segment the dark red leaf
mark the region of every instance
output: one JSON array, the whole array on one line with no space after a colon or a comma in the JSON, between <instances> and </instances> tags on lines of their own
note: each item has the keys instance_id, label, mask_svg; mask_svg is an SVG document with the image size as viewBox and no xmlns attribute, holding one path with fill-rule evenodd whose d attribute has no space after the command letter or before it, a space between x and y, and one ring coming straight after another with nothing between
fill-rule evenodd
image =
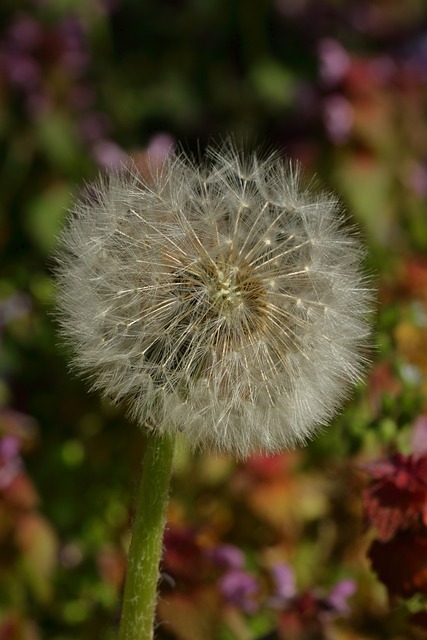
<instances>
[{"instance_id":1,"label":"dark red leaf","mask_svg":"<svg viewBox=\"0 0 427 640\"><path fill-rule=\"evenodd\" d=\"M164 538L165 552L162 564L162 570L176 583L184 584L188 587L193 587L203 582L208 564L207 555L204 548L199 544L196 533L190 529L171 529L166 530Z\"/></svg>"},{"instance_id":2,"label":"dark red leaf","mask_svg":"<svg viewBox=\"0 0 427 640\"><path fill-rule=\"evenodd\" d=\"M379 539L383 542L391 540L398 531L410 528L415 521L427 521L427 457L404 456L399 453L387 460L366 464L363 468L370 473L374 479L364 493L363 497L365 516L369 524L376 527Z\"/></svg>"},{"instance_id":3,"label":"dark red leaf","mask_svg":"<svg viewBox=\"0 0 427 640\"><path fill-rule=\"evenodd\" d=\"M372 543L368 553L373 569L387 588L390 594L409 597L417 593L427 594L427 532L424 527L420 527L418 531L410 529L400 532L392 539L386 542L377 540Z\"/></svg>"}]
</instances>

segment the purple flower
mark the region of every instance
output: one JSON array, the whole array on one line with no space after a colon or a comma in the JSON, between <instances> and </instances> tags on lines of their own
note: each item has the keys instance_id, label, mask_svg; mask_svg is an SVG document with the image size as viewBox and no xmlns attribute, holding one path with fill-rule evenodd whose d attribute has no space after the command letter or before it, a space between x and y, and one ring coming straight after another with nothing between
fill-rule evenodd
<instances>
[{"instance_id":1,"label":"purple flower","mask_svg":"<svg viewBox=\"0 0 427 640\"><path fill-rule=\"evenodd\" d=\"M229 544L224 544L218 546L211 550L209 555L213 562L224 568L238 570L244 567L245 560L243 552L233 545Z\"/></svg>"},{"instance_id":2,"label":"purple flower","mask_svg":"<svg viewBox=\"0 0 427 640\"><path fill-rule=\"evenodd\" d=\"M418 457L427 455L427 415L420 415L414 423L411 435L411 449L414 457Z\"/></svg>"},{"instance_id":3,"label":"purple flower","mask_svg":"<svg viewBox=\"0 0 427 640\"><path fill-rule=\"evenodd\" d=\"M85 115L79 125L80 132L83 138L88 141L95 141L104 137L110 131L110 124L108 116L103 113L93 111L86 114Z\"/></svg>"},{"instance_id":4,"label":"purple flower","mask_svg":"<svg viewBox=\"0 0 427 640\"><path fill-rule=\"evenodd\" d=\"M342 143L349 137L353 122L353 110L349 101L343 95L335 94L325 98L323 105L323 118L326 130L332 142L337 144Z\"/></svg>"},{"instance_id":5,"label":"purple flower","mask_svg":"<svg viewBox=\"0 0 427 640\"><path fill-rule=\"evenodd\" d=\"M322 40L319 44L318 50L320 65L320 76L324 83L329 86L338 84L342 80L349 68L350 64L350 57L343 47L335 40L327 38Z\"/></svg>"},{"instance_id":6,"label":"purple flower","mask_svg":"<svg viewBox=\"0 0 427 640\"><path fill-rule=\"evenodd\" d=\"M294 574L290 566L285 563L279 563L270 568L275 585L275 592L264 602L268 607L286 613L317 620L320 625L339 615L345 615L349 613L348 598L355 592L356 588L354 581L348 579L338 582L331 590L328 595L316 588L312 588L305 591L297 591Z\"/></svg>"},{"instance_id":7,"label":"purple flower","mask_svg":"<svg viewBox=\"0 0 427 640\"><path fill-rule=\"evenodd\" d=\"M402 56L405 69L416 74L423 83L427 80L427 35L425 32L411 40L402 52Z\"/></svg>"},{"instance_id":8,"label":"purple flower","mask_svg":"<svg viewBox=\"0 0 427 640\"><path fill-rule=\"evenodd\" d=\"M413 190L416 193L420 196L425 197L427 196L427 167L425 164L415 163L412 168L412 170L408 180L409 185Z\"/></svg>"},{"instance_id":9,"label":"purple flower","mask_svg":"<svg viewBox=\"0 0 427 640\"><path fill-rule=\"evenodd\" d=\"M20 448L20 442L15 436L5 436L0 439L0 490L8 487L22 468L22 462L19 454Z\"/></svg>"},{"instance_id":10,"label":"purple flower","mask_svg":"<svg viewBox=\"0 0 427 640\"><path fill-rule=\"evenodd\" d=\"M88 53L86 49L86 42L82 24L79 20L72 17L66 17L58 26L58 30L62 43L62 51L60 55L60 61L65 70L73 77L79 77L86 69L88 65L89 59Z\"/></svg>"},{"instance_id":11,"label":"purple flower","mask_svg":"<svg viewBox=\"0 0 427 640\"><path fill-rule=\"evenodd\" d=\"M153 136L149 141L147 148L147 152L154 163L155 164L159 163L168 156L173 149L175 141L173 137L168 133L164 132L160 132Z\"/></svg>"},{"instance_id":12,"label":"purple flower","mask_svg":"<svg viewBox=\"0 0 427 640\"><path fill-rule=\"evenodd\" d=\"M275 591L270 601L271 604L274 608L283 606L283 604L293 598L296 594L295 576L290 566L285 563L279 563L270 568L275 585Z\"/></svg>"},{"instance_id":13,"label":"purple flower","mask_svg":"<svg viewBox=\"0 0 427 640\"><path fill-rule=\"evenodd\" d=\"M20 442L16 437L12 436L4 436L0 441L0 457L5 461L9 461L17 457L19 453L20 449Z\"/></svg>"},{"instance_id":14,"label":"purple flower","mask_svg":"<svg viewBox=\"0 0 427 640\"><path fill-rule=\"evenodd\" d=\"M332 589L327 598L327 602L330 606L333 612L340 615L345 615L349 613L349 606L347 600L356 592L356 586L355 581L348 579L338 582Z\"/></svg>"},{"instance_id":15,"label":"purple flower","mask_svg":"<svg viewBox=\"0 0 427 640\"><path fill-rule=\"evenodd\" d=\"M227 603L232 605L240 609L246 613L253 613L259 608L255 598L259 590L259 586L255 576L246 571L239 569L234 569L229 571L223 576L219 582L219 587L222 594Z\"/></svg>"},{"instance_id":16,"label":"purple flower","mask_svg":"<svg viewBox=\"0 0 427 640\"><path fill-rule=\"evenodd\" d=\"M123 162L125 155L121 148L116 144L109 140L104 140L100 139L95 142L92 147L92 154L99 165L106 168L113 168L118 166Z\"/></svg>"},{"instance_id":17,"label":"purple flower","mask_svg":"<svg viewBox=\"0 0 427 640\"><path fill-rule=\"evenodd\" d=\"M19 89L25 92L29 92L39 85L40 77L40 68L36 61L28 54L20 51L9 51L3 54L3 67L10 83Z\"/></svg>"},{"instance_id":18,"label":"purple flower","mask_svg":"<svg viewBox=\"0 0 427 640\"><path fill-rule=\"evenodd\" d=\"M6 35L8 42L13 46L17 46L20 50L28 51L32 50L39 45L42 37L42 29L40 24L31 16L24 14L19 14L10 25L7 31Z\"/></svg>"}]
</instances>

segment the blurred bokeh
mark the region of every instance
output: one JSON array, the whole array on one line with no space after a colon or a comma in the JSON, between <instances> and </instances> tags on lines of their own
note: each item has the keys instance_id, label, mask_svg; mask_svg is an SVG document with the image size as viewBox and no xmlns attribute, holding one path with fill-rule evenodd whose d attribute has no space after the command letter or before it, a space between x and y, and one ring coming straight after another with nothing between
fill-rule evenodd
<instances>
[{"instance_id":1,"label":"blurred bokeh","mask_svg":"<svg viewBox=\"0 0 427 640\"><path fill-rule=\"evenodd\" d=\"M1 0L0 13L0 640L78 640L116 637L135 489L144 447L142 432L125 420L121 412L93 394L67 370L67 352L59 344L51 311L54 299L51 269L57 234L75 192L101 169L116 166L130 153L142 163L147 152L160 160L174 146L194 153L229 134L248 144L274 148L297 160L326 187L339 193L369 246L366 267L379 291L372 372L334 424L305 450L237 465L224 457L192 456L181 445L173 486L162 573L158 640L417 640L427 635L427 208L427 9L425 0L114 0Z\"/></svg>"}]
</instances>

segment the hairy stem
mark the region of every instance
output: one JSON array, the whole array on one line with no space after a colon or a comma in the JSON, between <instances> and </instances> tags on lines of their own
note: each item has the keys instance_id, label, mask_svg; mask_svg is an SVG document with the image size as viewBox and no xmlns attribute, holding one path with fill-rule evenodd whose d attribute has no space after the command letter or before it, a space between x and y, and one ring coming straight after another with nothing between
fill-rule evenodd
<instances>
[{"instance_id":1,"label":"hairy stem","mask_svg":"<svg viewBox=\"0 0 427 640\"><path fill-rule=\"evenodd\" d=\"M128 562L128 569L124 594L119 640L152 640L157 591L158 576L169 491L174 445L174 439L167 435L161 437L153 436L148 437L138 495Z\"/></svg>"}]
</instances>

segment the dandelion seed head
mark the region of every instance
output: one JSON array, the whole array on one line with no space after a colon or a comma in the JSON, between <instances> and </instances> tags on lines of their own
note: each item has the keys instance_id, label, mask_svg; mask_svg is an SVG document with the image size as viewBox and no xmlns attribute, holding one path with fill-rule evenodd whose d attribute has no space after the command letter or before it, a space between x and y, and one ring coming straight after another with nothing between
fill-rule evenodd
<instances>
[{"instance_id":1,"label":"dandelion seed head","mask_svg":"<svg viewBox=\"0 0 427 640\"><path fill-rule=\"evenodd\" d=\"M355 233L348 227L338 202L328 194L319 194L302 183L299 166L284 163L277 154L261 160L255 153L243 159L230 143L216 150L210 148L201 167L180 153L170 156L146 179L133 167L111 172L94 183L77 202L62 236L57 258L58 309L62 333L74 352L73 366L90 379L93 387L116 402L126 402L131 417L151 431L182 431L192 447L231 453L241 459L254 452L270 453L302 444L331 419L364 371L371 294L359 265L364 255Z\"/></svg>"}]
</instances>

